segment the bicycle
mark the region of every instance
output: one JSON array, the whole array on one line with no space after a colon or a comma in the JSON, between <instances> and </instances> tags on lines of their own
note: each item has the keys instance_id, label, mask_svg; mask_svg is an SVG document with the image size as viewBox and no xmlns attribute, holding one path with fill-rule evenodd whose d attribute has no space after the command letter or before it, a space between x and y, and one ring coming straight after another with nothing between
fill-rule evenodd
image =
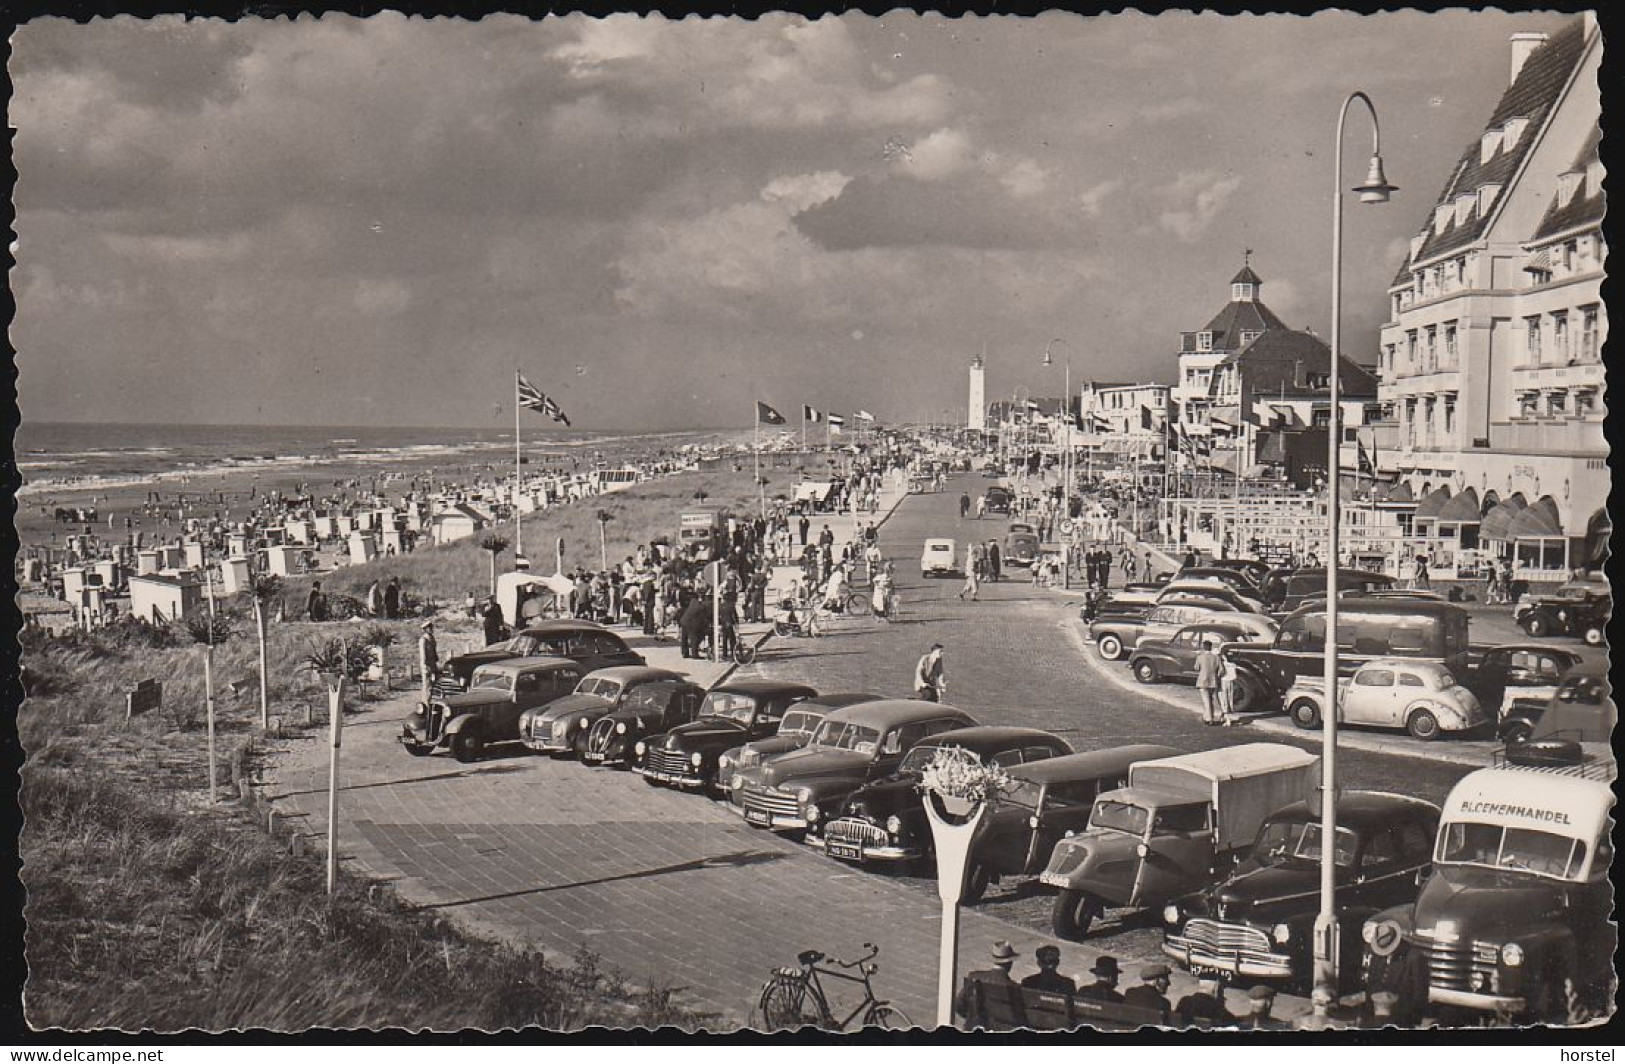
<instances>
[{"instance_id":1,"label":"bicycle","mask_svg":"<svg viewBox=\"0 0 1625 1064\"><path fill-rule=\"evenodd\" d=\"M864 943L867 954L851 962L844 962L816 950L805 950L797 956L799 968L778 968L763 987L758 1007L767 1030L793 1029L808 1026L843 1032L862 1015L862 1027L895 1030L909 1030L914 1026L903 1011L887 1001L876 997L871 981L879 966L872 963L880 948L872 943ZM820 976L862 984L865 997L845 1018L837 1018L831 1010ZM818 967L825 960L832 961L835 967ZM853 975L842 972L854 968L860 973Z\"/></svg>"}]
</instances>

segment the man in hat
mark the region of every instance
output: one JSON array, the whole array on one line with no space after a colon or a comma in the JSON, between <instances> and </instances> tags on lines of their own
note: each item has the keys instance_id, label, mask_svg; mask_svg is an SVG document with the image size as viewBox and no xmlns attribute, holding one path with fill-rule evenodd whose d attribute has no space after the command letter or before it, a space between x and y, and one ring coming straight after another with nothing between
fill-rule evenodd
<instances>
[{"instance_id":1,"label":"man in hat","mask_svg":"<svg viewBox=\"0 0 1625 1064\"><path fill-rule=\"evenodd\" d=\"M1217 974L1210 973L1200 976L1198 990L1181 998L1175 1006L1175 1013L1182 1022L1187 1025L1194 1021L1200 1020L1216 1025L1234 1023L1234 1018L1223 1005L1224 990L1222 981Z\"/></svg>"},{"instance_id":2,"label":"man in hat","mask_svg":"<svg viewBox=\"0 0 1625 1064\"><path fill-rule=\"evenodd\" d=\"M422 621L420 628L420 660L426 685L431 687L440 679L440 671L438 651L433 625L433 619Z\"/></svg>"},{"instance_id":3,"label":"man in hat","mask_svg":"<svg viewBox=\"0 0 1625 1064\"><path fill-rule=\"evenodd\" d=\"M956 1014L966 1019L972 1027L987 1026L984 992L987 987L1012 987L1016 985L1010 976L1010 970L1018 954L1007 940L998 940L993 944L991 953L992 967L966 973L963 984L956 998L955 1009Z\"/></svg>"},{"instance_id":4,"label":"man in hat","mask_svg":"<svg viewBox=\"0 0 1625 1064\"><path fill-rule=\"evenodd\" d=\"M1121 974L1119 964L1115 957L1102 954L1089 971L1096 976L1096 981L1079 989L1077 997L1113 1003L1120 1003L1124 1001L1123 995L1116 990Z\"/></svg>"},{"instance_id":5,"label":"man in hat","mask_svg":"<svg viewBox=\"0 0 1625 1064\"><path fill-rule=\"evenodd\" d=\"M486 646L491 646L503 638L504 618L496 597L488 596L486 604L482 612L482 620L483 634Z\"/></svg>"},{"instance_id":6,"label":"man in hat","mask_svg":"<svg viewBox=\"0 0 1625 1064\"><path fill-rule=\"evenodd\" d=\"M1283 1030L1290 1029L1290 1024L1272 1017L1271 1013L1276 993L1273 987L1261 984L1252 987L1249 993L1249 1016L1242 1026L1246 1029L1257 1030Z\"/></svg>"},{"instance_id":7,"label":"man in hat","mask_svg":"<svg viewBox=\"0 0 1625 1064\"><path fill-rule=\"evenodd\" d=\"M1073 995L1077 992L1076 983L1070 978L1059 974L1058 970L1061 959L1060 949L1053 945L1043 945L1038 948L1035 955L1039 971L1021 980L1021 987L1046 992Z\"/></svg>"},{"instance_id":8,"label":"man in hat","mask_svg":"<svg viewBox=\"0 0 1625 1064\"><path fill-rule=\"evenodd\" d=\"M1125 1004L1168 1012L1172 1007L1166 995L1170 985L1171 973L1167 964L1156 963L1143 967L1140 971L1141 984L1126 990L1123 995Z\"/></svg>"}]
</instances>

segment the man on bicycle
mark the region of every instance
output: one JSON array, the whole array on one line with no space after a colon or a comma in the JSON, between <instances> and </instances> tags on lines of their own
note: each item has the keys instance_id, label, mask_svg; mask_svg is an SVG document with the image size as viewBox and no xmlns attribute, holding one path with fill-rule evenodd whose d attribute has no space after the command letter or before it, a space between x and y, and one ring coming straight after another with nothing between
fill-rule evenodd
<instances>
[{"instance_id":1,"label":"man on bicycle","mask_svg":"<svg viewBox=\"0 0 1625 1064\"><path fill-rule=\"evenodd\" d=\"M946 681L942 643L933 643L917 664L914 684L917 698L924 701L941 702L946 698Z\"/></svg>"}]
</instances>

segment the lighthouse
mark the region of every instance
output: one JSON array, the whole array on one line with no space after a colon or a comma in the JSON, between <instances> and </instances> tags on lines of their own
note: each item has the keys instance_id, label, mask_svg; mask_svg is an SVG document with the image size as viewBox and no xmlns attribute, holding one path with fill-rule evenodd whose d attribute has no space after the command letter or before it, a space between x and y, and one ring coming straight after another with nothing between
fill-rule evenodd
<instances>
[{"instance_id":1,"label":"lighthouse","mask_svg":"<svg viewBox=\"0 0 1625 1064\"><path fill-rule=\"evenodd\" d=\"M979 432L984 430L986 425L985 376L985 363L981 355L971 359L969 376L968 427Z\"/></svg>"}]
</instances>

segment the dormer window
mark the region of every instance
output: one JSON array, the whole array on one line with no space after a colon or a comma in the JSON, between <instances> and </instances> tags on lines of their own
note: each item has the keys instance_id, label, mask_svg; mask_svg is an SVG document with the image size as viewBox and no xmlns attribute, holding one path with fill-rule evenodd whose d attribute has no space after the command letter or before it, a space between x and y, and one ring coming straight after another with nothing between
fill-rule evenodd
<instances>
[{"instance_id":1,"label":"dormer window","mask_svg":"<svg viewBox=\"0 0 1625 1064\"><path fill-rule=\"evenodd\" d=\"M1211 352L1213 349L1213 333L1209 331L1197 332L1197 351L1202 352Z\"/></svg>"},{"instance_id":2,"label":"dormer window","mask_svg":"<svg viewBox=\"0 0 1625 1064\"><path fill-rule=\"evenodd\" d=\"M1459 194L1455 200L1455 224L1459 226L1465 224L1471 218L1478 201L1477 191Z\"/></svg>"},{"instance_id":3,"label":"dormer window","mask_svg":"<svg viewBox=\"0 0 1625 1064\"><path fill-rule=\"evenodd\" d=\"M1573 199L1576 192L1583 183L1584 171L1572 170L1558 175L1558 184L1557 197L1559 206L1567 206Z\"/></svg>"},{"instance_id":4,"label":"dormer window","mask_svg":"<svg viewBox=\"0 0 1625 1064\"><path fill-rule=\"evenodd\" d=\"M1486 216L1502 188L1501 183L1487 182L1478 189L1478 211L1481 216Z\"/></svg>"},{"instance_id":5,"label":"dormer window","mask_svg":"<svg viewBox=\"0 0 1625 1064\"><path fill-rule=\"evenodd\" d=\"M1481 164L1486 163L1497 153L1502 142L1502 130L1486 130L1481 136L1481 143L1480 160Z\"/></svg>"},{"instance_id":6,"label":"dormer window","mask_svg":"<svg viewBox=\"0 0 1625 1064\"><path fill-rule=\"evenodd\" d=\"M1232 285L1232 301L1253 301L1255 293L1255 286L1250 283L1237 283Z\"/></svg>"},{"instance_id":7,"label":"dormer window","mask_svg":"<svg viewBox=\"0 0 1625 1064\"><path fill-rule=\"evenodd\" d=\"M1259 331L1243 330L1240 334L1240 343L1245 346L1260 335Z\"/></svg>"},{"instance_id":8,"label":"dormer window","mask_svg":"<svg viewBox=\"0 0 1625 1064\"><path fill-rule=\"evenodd\" d=\"M1528 125L1528 119L1524 117L1519 117L1508 120L1502 128L1501 135L1502 147L1509 152L1517 145L1522 133Z\"/></svg>"}]
</instances>

